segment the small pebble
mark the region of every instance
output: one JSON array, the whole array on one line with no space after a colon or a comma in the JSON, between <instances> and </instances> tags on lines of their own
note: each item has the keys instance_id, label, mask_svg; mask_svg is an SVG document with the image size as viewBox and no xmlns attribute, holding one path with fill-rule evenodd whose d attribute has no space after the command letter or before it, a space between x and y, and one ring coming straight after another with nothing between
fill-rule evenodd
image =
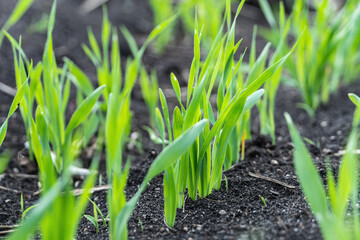
<instances>
[{"instance_id":1,"label":"small pebble","mask_svg":"<svg viewBox=\"0 0 360 240\"><path fill-rule=\"evenodd\" d=\"M160 230L161 232L165 231L165 228L161 227Z\"/></svg>"},{"instance_id":2,"label":"small pebble","mask_svg":"<svg viewBox=\"0 0 360 240\"><path fill-rule=\"evenodd\" d=\"M320 124L320 126L325 128L326 127L328 126L328 122L326 121L322 121Z\"/></svg>"},{"instance_id":3,"label":"small pebble","mask_svg":"<svg viewBox=\"0 0 360 240\"><path fill-rule=\"evenodd\" d=\"M184 227L183 230L187 232L188 231L188 227Z\"/></svg>"},{"instance_id":4,"label":"small pebble","mask_svg":"<svg viewBox=\"0 0 360 240\"><path fill-rule=\"evenodd\" d=\"M10 203L11 201L11 199L7 199L6 198L5 203Z\"/></svg>"},{"instance_id":5,"label":"small pebble","mask_svg":"<svg viewBox=\"0 0 360 240\"><path fill-rule=\"evenodd\" d=\"M332 141L334 141L336 138L336 136L330 136L329 140L330 139Z\"/></svg>"},{"instance_id":6,"label":"small pebble","mask_svg":"<svg viewBox=\"0 0 360 240\"><path fill-rule=\"evenodd\" d=\"M131 139L136 140L139 138L139 133L135 131L136 132L132 132L130 136Z\"/></svg>"},{"instance_id":7,"label":"small pebble","mask_svg":"<svg viewBox=\"0 0 360 240\"><path fill-rule=\"evenodd\" d=\"M277 160L273 159L269 162L273 165L278 165L279 163Z\"/></svg>"},{"instance_id":8,"label":"small pebble","mask_svg":"<svg viewBox=\"0 0 360 240\"><path fill-rule=\"evenodd\" d=\"M328 154L332 153L332 150L327 148L324 148L323 151L324 154Z\"/></svg>"},{"instance_id":9,"label":"small pebble","mask_svg":"<svg viewBox=\"0 0 360 240\"><path fill-rule=\"evenodd\" d=\"M202 229L202 225L198 225L196 228L197 231L201 231Z\"/></svg>"},{"instance_id":10,"label":"small pebble","mask_svg":"<svg viewBox=\"0 0 360 240\"><path fill-rule=\"evenodd\" d=\"M189 237L188 240L193 240L193 238Z\"/></svg>"},{"instance_id":11,"label":"small pebble","mask_svg":"<svg viewBox=\"0 0 360 240\"><path fill-rule=\"evenodd\" d=\"M225 215L226 213L226 211L224 210L220 210L219 213L221 215Z\"/></svg>"},{"instance_id":12,"label":"small pebble","mask_svg":"<svg viewBox=\"0 0 360 240\"><path fill-rule=\"evenodd\" d=\"M337 133L337 135L342 135L342 131L340 130L338 130Z\"/></svg>"}]
</instances>

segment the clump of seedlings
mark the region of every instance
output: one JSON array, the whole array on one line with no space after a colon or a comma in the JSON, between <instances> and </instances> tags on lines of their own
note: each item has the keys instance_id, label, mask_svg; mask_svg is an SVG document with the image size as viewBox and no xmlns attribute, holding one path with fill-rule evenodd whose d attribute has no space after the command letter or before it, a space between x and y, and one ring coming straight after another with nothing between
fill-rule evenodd
<instances>
[{"instance_id":1,"label":"clump of seedlings","mask_svg":"<svg viewBox=\"0 0 360 240\"><path fill-rule=\"evenodd\" d=\"M172 125L170 119L170 114L165 96L161 88L159 92L162 109L162 115L159 109L156 109L156 117L159 134L164 146L174 140L200 119L210 119L208 123L188 152L180 158L164 172L164 191L166 223L170 226L174 226L176 209L183 206L185 189L191 199L195 201L198 197L205 197L211 193L213 189L219 189L222 181L223 170L228 168L239 159L240 144L246 131L245 123L248 119L246 114L262 95L264 91L258 89L277 72L279 68L286 60L291 53L291 51L263 71L265 57L254 63L247 80L243 83L242 75L238 73L243 56L237 62L233 57L241 42L235 42L235 22L245 1L242 1L237 10L234 21L230 23L230 18L226 18L229 31L223 34L223 27L220 28L207 57L203 63L200 62L200 46L201 32L198 27L197 19L195 16L194 45L194 56L191 66L187 88L186 103L183 104L179 84L174 74L171 75L171 81L179 106L174 109L172 115ZM215 83L217 87L217 111L215 115L210 99ZM167 132L167 140L165 136L165 128Z\"/></svg>"},{"instance_id":2,"label":"clump of seedlings","mask_svg":"<svg viewBox=\"0 0 360 240\"><path fill-rule=\"evenodd\" d=\"M314 117L315 111L321 103L327 103L330 93L336 91L340 83L348 83L357 78L359 71L359 53L356 49L360 40L359 28L357 27L360 23L360 7L357 1L347 1L341 9L335 9L331 1L323 0L314 2L315 11L309 11L309 1L296 0L293 4L292 12L287 19L282 2L280 2L279 13L279 17L276 18L267 0L258 0L261 6L271 29L262 29L262 35L269 41L279 48L285 53L289 49L288 42L282 40L284 36L297 39L301 34L302 36L298 47L285 65L286 72L291 76L286 78L287 82L291 83L297 87L302 95L303 101L299 106L306 110L311 117Z\"/></svg>"},{"instance_id":3,"label":"clump of seedlings","mask_svg":"<svg viewBox=\"0 0 360 240\"><path fill-rule=\"evenodd\" d=\"M285 113L285 117L287 122L292 140L294 144L294 162L295 170L304 194L313 214L319 225L324 239L360 239L360 222L358 206L359 181L358 162L358 158L356 154L359 139L358 132L359 120L360 98L354 94L349 94L350 99L355 103L357 107L354 115L352 129L348 141L345 154L342 159L336 180L328 159L327 160L327 186L325 187L313 161L310 154L300 136L289 114Z\"/></svg>"}]
</instances>

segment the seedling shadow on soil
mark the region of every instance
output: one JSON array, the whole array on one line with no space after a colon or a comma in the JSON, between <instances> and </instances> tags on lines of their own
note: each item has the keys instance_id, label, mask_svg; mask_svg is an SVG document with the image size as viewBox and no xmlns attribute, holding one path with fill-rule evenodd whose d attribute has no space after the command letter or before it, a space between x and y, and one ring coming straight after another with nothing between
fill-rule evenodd
<instances>
[{"instance_id":1,"label":"seedling shadow on soil","mask_svg":"<svg viewBox=\"0 0 360 240\"><path fill-rule=\"evenodd\" d=\"M164 224L162 175L152 181L142 196L129 223L129 239L321 239L321 234L301 191L293 168L292 155L293 149L283 115L286 110L292 115L302 135L316 143L308 146L324 180L326 172L324 157L329 156L333 168L337 169L340 157L336 154L343 148L351 123L354 107L347 97L347 92L360 92L359 83L343 89L331 96L329 104L321 107L316 114L316 121L311 121L305 112L293 106L300 100L300 95L292 88L282 85L278 91L276 116L277 130L277 144L273 146L270 139L259 135L257 114L253 112L253 140L247 142L245 160L225 172L228 188L223 180L220 191L215 191L208 197L194 202L187 198L184 208L178 210L174 229L168 227ZM31 207L38 198L38 180L34 168L25 161L20 162L18 153L22 150L25 139L22 121L19 114L14 118L10 119L8 132L3 149L10 149L14 155L5 173L0 179L0 203L0 225L14 226L21 218L20 196L22 191L24 198L24 208ZM102 11L98 9L86 16L77 16L76 10L80 4L76 1L63 1L58 10L54 37L59 59L64 55L69 56L75 61L94 79L96 74L87 61L80 47L80 43L87 41L86 26L90 24L98 30ZM146 108L140 96L134 90L132 105L135 117L132 126L132 131L139 131L142 135L144 154L140 154L136 149L126 150L126 155L131 156L132 162L126 194L129 198L135 193L152 161L160 150L159 146L153 144L141 126L148 124ZM160 83L169 86L169 71L175 67L184 77L190 61L186 51L172 47L173 51L161 58L148 51L144 57L144 63L148 66L155 66L160 73ZM141 42L150 30L151 26L144 28L130 20L134 14L140 14L150 19L149 7L145 1L140 1L133 13L120 15L113 11L118 4L110 0L110 18L118 25L126 23L128 28L134 33L137 41ZM13 73L11 46L5 41L0 51L0 80L11 86L15 85ZM100 224L100 230L97 234L93 225L83 217L78 232L77 239L108 239L108 229ZM39 59L46 36L39 34L24 37L23 46L29 55ZM245 45L251 41L252 26L257 18L241 15L239 22L244 27L248 22L251 26L243 28L241 34L245 39ZM107 216L106 191L102 190L94 193L91 199L95 202L105 216ZM17 34L22 33L33 12L40 11L41 3L33 6L30 11L13 31ZM0 117L4 117L11 102L11 97L1 93L0 98ZM100 173L103 177L102 185L106 185L104 158L100 166ZM2 1L0 5L0 14L5 13L10 1ZM130 54L126 44L122 44L122 55ZM93 215L93 208L90 204L85 214ZM85 165L89 165L90 159L83 156ZM82 179L74 179L75 186L80 184ZM263 46L262 41L257 45L260 51ZM191 45L183 47L191 50ZM262 19L255 23L261 24ZM248 10L255 11L253 7ZM258 177L265 176L269 179Z\"/></svg>"}]
</instances>

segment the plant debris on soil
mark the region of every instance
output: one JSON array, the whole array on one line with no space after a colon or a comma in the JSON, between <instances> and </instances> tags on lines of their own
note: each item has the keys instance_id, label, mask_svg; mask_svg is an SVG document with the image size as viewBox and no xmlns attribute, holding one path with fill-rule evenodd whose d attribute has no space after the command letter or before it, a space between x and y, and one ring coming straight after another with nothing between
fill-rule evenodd
<instances>
[{"instance_id":1,"label":"plant debris on soil","mask_svg":"<svg viewBox=\"0 0 360 240\"><path fill-rule=\"evenodd\" d=\"M346 141L355 107L347 98L349 92L360 93L359 83L342 88L331 96L328 104L319 108L314 119L310 119L306 112L296 107L296 103L301 101L300 94L290 86L282 85L278 92L276 102L276 127L277 143L272 145L270 137L259 135L259 121L255 110L252 116L253 123L252 140L246 142L245 160L241 161L225 172L220 191L215 191L206 198L195 201L187 198L183 209L178 209L175 227L171 228L166 225L164 220L162 176L158 176L151 182L142 196L128 224L129 239L321 239L321 233L302 192L295 174L292 158L293 147L283 115L284 112L289 112L302 136L312 141L307 145L324 180L326 175L325 157L329 157L333 170L338 169L342 149ZM20 113L10 119L8 133L2 148L11 151L13 156L6 171L0 178L0 237L6 236L6 232L11 231L21 219L20 197L22 192L24 199L24 208L32 206L39 197L39 190L36 164L28 160L23 150L26 137ZM86 14L78 12L83 1L58 0L58 6L54 36L57 59L60 63L65 55L74 60L95 83L96 73L81 48L81 43L87 43L86 27L91 26L95 33L99 33L102 12L100 8ZM135 117L132 122L132 131L140 133L144 154L135 148L125 150L127 155L131 157L131 169L126 190L128 199L136 192L152 161L161 149L152 143L146 132L141 127L148 124L148 113L137 85L133 93L132 108ZM180 84L186 85L187 70L192 60L192 44L180 34L176 41L163 56L157 56L149 49L144 56L144 64L149 68L154 68L158 71L160 86L170 86L169 72L174 72L179 76ZM109 16L114 25L126 25L139 43L143 42L152 27L152 15L146 0L126 1L114 1L108 1ZM24 32L33 17L51 7L44 1L37 1L11 32L16 38L22 33L25 52L36 61L40 59L46 36L40 33L28 35ZM253 24L266 24L259 9L254 6L246 5L238 22L240 36L244 38L242 48L250 45ZM0 50L0 81L11 87L15 86L13 67L12 51L9 43L5 40ZM100 222L100 232L96 233L93 225L83 217L76 239L108 239L108 230ZM106 217L107 212L106 199L106 187L93 193L92 198ZM12 96L0 92L0 123L4 120L12 100ZM4 22L9 10L14 7L15 1L0 1L0 25ZM125 41L121 41L121 49L122 57L126 58L130 53ZM106 185L104 158L99 171L103 181L96 183ZM82 158L84 167L89 165L91 158L83 154ZM74 179L75 188L81 187L81 179ZM85 214L93 215L92 206L89 205ZM260 52L265 42L259 39L258 47ZM133 16L142 16L134 20Z\"/></svg>"}]
</instances>

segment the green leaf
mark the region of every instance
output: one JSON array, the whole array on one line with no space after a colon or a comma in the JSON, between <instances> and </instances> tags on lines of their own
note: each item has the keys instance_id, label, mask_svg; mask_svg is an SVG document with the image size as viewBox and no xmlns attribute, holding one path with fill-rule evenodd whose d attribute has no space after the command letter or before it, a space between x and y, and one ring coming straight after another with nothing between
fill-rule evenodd
<instances>
[{"instance_id":1,"label":"green leaf","mask_svg":"<svg viewBox=\"0 0 360 240\"><path fill-rule=\"evenodd\" d=\"M136 193L125 205L117 216L115 225L117 230L115 236L111 236L115 239L120 239L126 228L127 223L142 193L145 189L150 180L163 171L163 170L168 168L169 166L189 149L207 123L207 120L201 120L186 131L178 138L164 149L153 162L146 176L139 189Z\"/></svg>"},{"instance_id":2,"label":"green leaf","mask_svg":"<svg viewBox=\"0 0 360 240\"><path fill-rule=\"evenodd\" d=\"M171 83L176 96L178 101L182 108L183 108L182 102L181 99L181 91L179 83L176 77L172 72L171 74Z\"/></svg>"},{"instance_id":3,"label":"green leaf","mask_svg":"<svg viewBox=\"0 0 360 240\"><path fill-rule=\"evenodd\" d=\"M6 169L9 162L11 158L11 154L8 152L6 151L0 154L0 174L2 174Z\"/></svg>"},{"instance_id":4,"label":"green leaf","mask_svg":"<svg viewBox=\"0 0 360 240\"><path fill-rule=\"evenodd\" d=\"M249 96L246 100L243 111L245 112L251 109L262 96L263 95L265 91L264 89L261 89L254 92L254 93Z\"/></svg>"},{"instance_id":5,"label":"green leaf","mask_svg":"<svg viewBox=\"0 0 360 240\"><path fill-rule=\"evenodd\" d=\"M350 99L356 106L360 108L360 99L357 95L353 93L349 93L348 95Z\"/></svg>"},{"instance_id":6,"label":"green leaf","mask_svg":"<svg viewBox=\"0 0 360 240\"><path fill-rule=\"evenodd\" d=\"M259 0L259 3L262 10L265 16L265 17L269 24L272 29L276 29L277 27L277 25L275 17L273 14L272 10L268 1L266 0Z\"/></svg>"},{"instance_id":7,"label":"green leaf","mask_svg":"<svg viewBox=\"0 0 360 240\"><path fill-rule=\"evenodd\" d=\"M14 98L12 103L7 117L4 123L1 125L0 130L0 146L1 146L4 140L6 134L8 121L11 116L15 111L18 107L23 98L26 89L28 84L28 79L26 79L20 88L17 92Z\"/></svg>"},{"instance_id":8,"label":"green leaf","mask_svg":"<svg viewBox=\"0 0 360 240\"><path fill-rule=\"evenodd\" d=\"M154 130L147 126L143 126L143 129L147 131L150 137L151 141L155 143L156 144L163 144L163 140L159 137L156 134ZM168 142L166 139L165 144L168 144Z\"/></svg>"},{"instance_id":9,"label":"green leaf","mask_svg":"<svg viewBox=\"0 0 360 240\"><path fill-rule=\"evenodd\" d=\"M64 181L59 181L44 195L42 196L37 205L29 215L29 216L21 225L17 230L8 237L9 240L30 239L32 234L34 233L38 225L46 214L47 214L49 210L53 205L55 201L61 192L64 186Z\"/></svg>"},{"instance_id":10,"label":"green leaf","mask_svg":"<svg viewBox=\"0 0 360 240\"><path fill-rule=\"evenodd\" d=\"M29 8L32 4L34 0L19 0L16 5L13 11L10 16L1 29L2 30L6 31L14 25L24 14ZM2 45L2 41L4 36L3 32L0 31L0 46Z\"/></svg>"},{"instance_id":11,"label":"green leaf","mask_svg":"<svg viewBox=\"0 0 360 240\"><path fill-rule=\"evenodd\" d=\"M129 30L125 27L127 26L121 26L120 29L126 40L130 48L130 50L134 57L136 56L139 50L136 42L134 38L131 34Z\"/></svg>"},{"instance_id":12,"label":"green leaf","mask_svg":"<svg viewBox=\"0 0 360 240\"><path fill-rule=\"evenodd\" d=\"M94 90L93 86L91 82L87 76L85 74L79 67L75 65L75 63L68 58L65 57L64 60L68 67L73 77L71 77L72 82L77 86L77 88L81 89L84 94L87 95L91 94Z\"/></svg>"},{"instance_id":13,"label":"green leaf","mask_svg":"<svg viewBox=\"0 0 360 240\"><path fill-rule=\"evenodd\" d=\"M85 99L84 100L75 111L70 120L67 126L65 134L67 136L69 136L74 129L86 119L92 110L95 104L100 96L104 90L106 86L104 85L99 87Z\"/></svg>"},{"instance_id":14,"label":"green leaf","mask_svg":"<svg viewBox=\"0 0 360 240\"><path fill-rule=\"evenodd\" d=\"M325 189L322 182L321 178L306 147L294 125L293 121L288 113L284 114L289 129L292 141L294 145L294 160L295 170L300 183L302 189L313 212L315 217L319 223L321 227L328 216L328 205L326 197Z\"/></svg>"}]
</instances>

